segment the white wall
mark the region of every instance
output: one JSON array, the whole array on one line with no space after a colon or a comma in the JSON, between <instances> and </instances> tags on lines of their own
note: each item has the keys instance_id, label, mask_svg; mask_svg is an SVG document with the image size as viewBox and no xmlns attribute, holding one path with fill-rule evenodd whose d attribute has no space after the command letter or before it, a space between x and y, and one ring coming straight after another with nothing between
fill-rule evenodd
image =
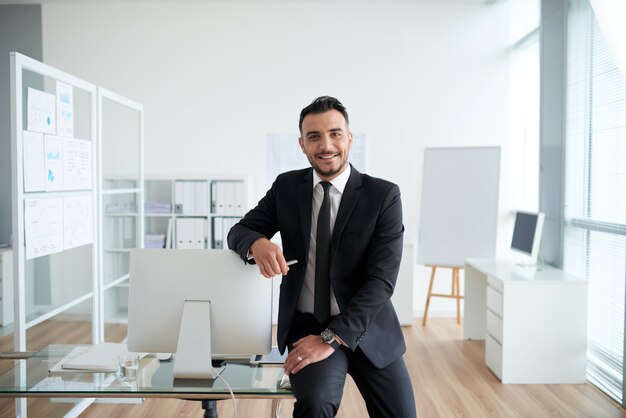
<instances>
[{"instance_id":1,"label":"white wall","mask_svg":"<svg viewBox=\"0 0 626 418\"><path fill-rule=\"evenodd\" d=\"M403 193L406 239L417 241L423 148L433 146L502 145L505 165L509 126L508 3L502 2L487 7L483 2L347 1L324 2L268 0L255 2L175 2L97 4L55 3L42 6L44 62L138 101L145 105L145 177L206 176L212 174L247 174L253 176L258 197L266 192L266 137L267 133L296 133L299 111L316 96L327 94L340 98L349 110L352 130L368 134L369 173L398 183ZM428 273L418 269L415 309L422 310ZM431 304L433 313L454 310L453 302L439 300Z\"/></svg>"}]
</instances>

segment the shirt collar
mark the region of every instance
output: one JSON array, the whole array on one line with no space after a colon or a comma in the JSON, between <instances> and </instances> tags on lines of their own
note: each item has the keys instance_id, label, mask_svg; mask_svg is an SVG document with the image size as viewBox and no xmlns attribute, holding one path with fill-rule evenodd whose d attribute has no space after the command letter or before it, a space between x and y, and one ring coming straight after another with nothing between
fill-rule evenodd
<instances>
[{"instance_id":1,"label":"shirt collar","mask_svg":"<svg viewBox=\"0 0 626 418\"><path fill-rule=\"evenodd\" d=\"M351 173L351 167L348 163L346 168L343 172L329 182L339 191L342 195L346 185ZM323 181L319 176L313 168L313 189L319 182Z\"/></svg>"}]
</instances>

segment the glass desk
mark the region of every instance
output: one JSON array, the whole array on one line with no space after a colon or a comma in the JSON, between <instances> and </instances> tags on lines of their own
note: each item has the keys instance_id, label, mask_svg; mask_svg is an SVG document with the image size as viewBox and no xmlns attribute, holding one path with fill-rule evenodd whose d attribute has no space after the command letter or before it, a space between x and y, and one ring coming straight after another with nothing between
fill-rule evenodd
<instances>
[{"instance_id":1,"label":"glass desk","mask_svg":"<svg viewBox=\"0 0 626 418\"><path fill-rule=\"evenodd\" d=\"M227 399L231 397L227 382L236 398L272 399L272 415L278 416L280 399L293 397L291 390L279 388L279 383L284 374L282 365L255 365L227 362L220 378L213 380L173 379L173 361L159 361L156 357L147 356L140 360L140 366L137 380L132 382L124 382L118 379L116 373L90 373L72 372L52 373L48 370L78 345L51 345L26 359L17 362L13 368L0 375L0 397L26 398L30 397L115 398L172 398L190 400L203 400L203 407L214 407L214 402L204 402Z\"/></svg>"}]
</instances>

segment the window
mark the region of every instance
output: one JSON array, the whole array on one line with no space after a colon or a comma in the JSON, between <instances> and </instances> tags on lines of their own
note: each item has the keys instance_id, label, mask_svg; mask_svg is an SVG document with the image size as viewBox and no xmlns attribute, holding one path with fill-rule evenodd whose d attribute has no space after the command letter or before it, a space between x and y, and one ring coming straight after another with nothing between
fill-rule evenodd
<instances>
[{"instance_id":1,"label":"window","mask_svg":"<svg viewBox=\"0 0 626 418\"><path fill-rule=\"evenodd\" d=\"M587 0L572 0L568 14L565 167L564 248L563 269L589 280L587 376L589 380L619 402L623 402L624 328L624 303L626 271L626 81L619 72L601 34Z\"/></svg>"}]
</instances>

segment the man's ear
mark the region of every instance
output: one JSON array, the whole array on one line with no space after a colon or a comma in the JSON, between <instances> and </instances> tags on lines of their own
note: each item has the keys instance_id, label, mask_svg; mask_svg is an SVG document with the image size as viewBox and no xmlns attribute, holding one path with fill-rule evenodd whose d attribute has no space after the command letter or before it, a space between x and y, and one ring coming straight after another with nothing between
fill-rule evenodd
<instances>
[{"instance_id":1,"label":"man's ear","mask_svg":"<svg viewBox=\"0 0 626 418\"><path fill-rule=\"evenodd\" d=\"M306 153L304 147L304 145L302 137L299 137L298 141L301 149L303 153Z\"/></svg>"}]
</instances>

